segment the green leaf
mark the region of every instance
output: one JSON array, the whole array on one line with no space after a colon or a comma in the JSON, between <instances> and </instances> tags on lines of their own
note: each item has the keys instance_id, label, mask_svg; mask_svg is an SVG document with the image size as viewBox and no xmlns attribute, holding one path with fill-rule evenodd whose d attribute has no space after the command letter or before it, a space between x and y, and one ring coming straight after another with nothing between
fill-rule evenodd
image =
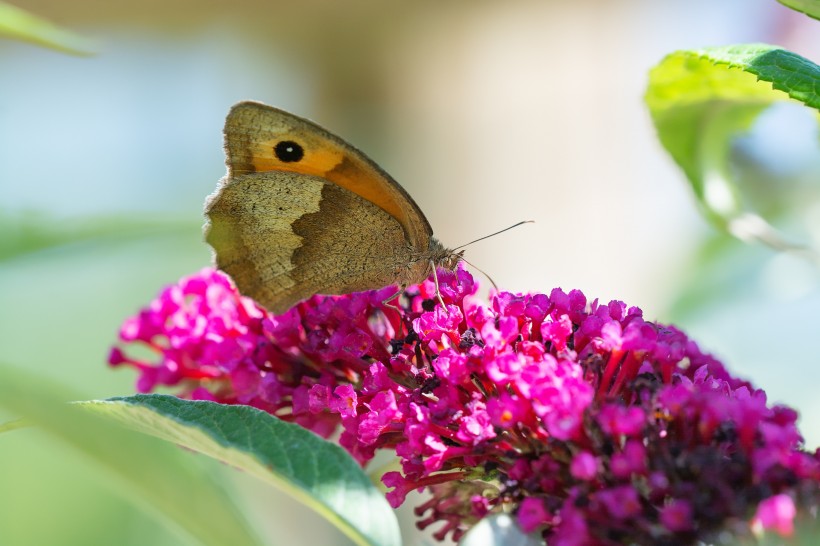
<instances>
[{"instance_id":1,"label":"green leaf","mask_svg":"<svg viewBox=\"0 0 820 546\"><path fill-rule=\"evenodd\" d=\"M125 428L110 419L96 414L78 405L64 402L75 397L64 389L23 371L0 365L0 408L21 417L27 424L36 425L87 455L109 475L115 477L114 490L150 509L177 529L185 532L206 546L225 546L237 544L258 545L262 544L222 487L191 454L165 442ZM6 426L3 431L11 430L14 426Z\"/></svg>"},{"instance_id":2,"label":"green leaf","mask_svg":"<svg viewBox=\"0 0 820 546\"><path fill-rule=\"evenodd\" d=\"M215 458L257 477L287 492L325 517L358 544L365 546L393 546L401 543L397 519L382 494L375 488L359 466L344 450L297 425L287 423L264 412L248 406L226 405L205 401L188 401L165 395L138 395L131 397L82 403L87 407L114 418L132 428L173 442Z\"/></svg>"},{"instance_id":3,"label":"green leaf","mask_svg":"<svg viewBox=\"0 0 820 546\"><path fill-rule=\"evenodd\" d=\"M803 13L815 19L820 19L820 0L779 0L780 3L790 8Z\"/></svg>"},{"instance_id":4,"label":"green leaf","mask_svg":"<svg viewBox=\"0 0 820 546\"><path fill-rule=\"evenodd\" d=\"M0 36L5 36L14 39L28 42L74 55L92 55L92 46L90 41L74 33L59 27L50 22L4 2L0 2Z\"/></svg>"},{"instance_id":5,"label":"green leaf","mask_svg":"<svg viewBox=\"0 0 820 546\"><path fill-rule=\"evenodd\" d=\"M645 99L661 142L685 174L703 211L710 221L740 238L758 240L774 246L793 250L803 248L787 241L762 219L744 206L729 163L730 144L733 137L746 130L760 113L775 102L793 100L820 110L820 67L805 58L773 46L755 44L677 52L669 55L651 71Z\"/></svg>"}]
</instances>

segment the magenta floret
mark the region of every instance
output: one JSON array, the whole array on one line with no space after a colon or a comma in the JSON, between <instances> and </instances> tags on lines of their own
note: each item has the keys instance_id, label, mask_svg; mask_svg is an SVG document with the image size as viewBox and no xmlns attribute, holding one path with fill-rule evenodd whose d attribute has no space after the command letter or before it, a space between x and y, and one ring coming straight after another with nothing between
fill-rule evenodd
<instances>
[{"instance_id":1,"label":"magenta floret","mask_svg":"<svg viewBox=\"0 0 820 546\"><path fill-rule=\"evenodd\" d=\"M524 530L540 532L551 545L688 544L712 539L725 529L742 534L764 529L790 535L797 512L816 509L820 471L819 457L805 452L793 409L767 404L765 393L733 375L678 329L645 320L641 310L618 301L602 304L578 291L552 290L548 295L499 292L487 306L475 298L476 285L467 270L439 271L440 293L447 307L439 306L432 280L409 288L399 310L382 303L396 292L394 287L343 296L316 296L275 317L238 292L223 274L208 268L164 290L150 306L125 322L119 334L124 345L146 345L155 355L153 359L130 358L128 348L114 347L109 364L134 366L140 373L137 389L146 392L163 385L186 397L252 405L326 436L341 428L340 443L363 465L379 450L392 450L400 458L402 471L383 475L390 503L398 507L412 490L425 490L433 497L416 509L421 529L439 522L436 538L457 540L480 518L506 509L516 513Z\"/></svg>"}]
</instances>

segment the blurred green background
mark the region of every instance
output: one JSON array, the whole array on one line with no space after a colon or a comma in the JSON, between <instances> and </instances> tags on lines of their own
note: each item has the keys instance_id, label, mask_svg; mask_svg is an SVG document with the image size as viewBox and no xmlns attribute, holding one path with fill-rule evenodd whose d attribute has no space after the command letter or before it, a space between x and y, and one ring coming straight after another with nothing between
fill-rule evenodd
<instances>
[{"instance_id":1,"label":"blurred green background","mask_svg":"<svg viewBox=\"0 0 820 546\"><path fill-rule=\"evenodd\" d=\"M67 384L89 399L133 393L134 374L106 369L105 358L121 321L147 303L161 287L210 263L210 251L201 239L202 203L224 173L221 127L230 104L245 99L261 100L313 119L362 148L407 188L427 215L440 240L453 247L526 218L537 222L468 248L467 256L506 289L545 291L557 286L642 307L648 318L677 323L736 372L768 390L771 399L798 407L809 447L820 444L820 358L813 345L818 336L818 271L808 263L717 235L698 215L682 177L657 143L642 100L647 70L667 53L682 48L761 41L779 44L814 60L820 59L819 25L769 0L668 2L632 1L460 1L312 0L300 2L238 0L110 2L102 0L16 0L16 5L94 40L96 55L81 58L6 39L0 44L0 360ZM115 494L92 464L36 431L24 430L0 436L0 541L1 545L180 544L186 540ZM804 109L785 107L769 114L737 142L736 160L754 205L806 241L820 240L820 213L814 193L820 175L817 124ZM349 544L317 516L243 475L212 464L231 484L239 502L268 533L271 544ZM407 544L428 543L407 517L405 521ZM192 464L211 464L193 456Z\"/></svg>"}]
</instances>

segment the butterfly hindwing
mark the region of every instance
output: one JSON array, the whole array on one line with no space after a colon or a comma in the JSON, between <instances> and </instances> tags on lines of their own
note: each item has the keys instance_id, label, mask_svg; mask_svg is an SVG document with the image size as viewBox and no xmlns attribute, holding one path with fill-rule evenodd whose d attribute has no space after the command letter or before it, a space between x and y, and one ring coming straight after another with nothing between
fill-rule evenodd
<instances>
[{"instance_id":1,"label":"butterfly hindwing","mask_svg":"<svg viewBox=\"0 0 820 546\"><path fill-rule=\"evenodd\" d=\"M287 172L272 172L242 175L225 180L206 205L206 212L210 220L205 239L215 250L217 266L231 276L241 292L257 301L275 313L283 312L297 301L318 293L343 294L401 282L403 272L413 261L401 225L386 212L352 192L319 177Z\"/></svg>"}]
</instances>

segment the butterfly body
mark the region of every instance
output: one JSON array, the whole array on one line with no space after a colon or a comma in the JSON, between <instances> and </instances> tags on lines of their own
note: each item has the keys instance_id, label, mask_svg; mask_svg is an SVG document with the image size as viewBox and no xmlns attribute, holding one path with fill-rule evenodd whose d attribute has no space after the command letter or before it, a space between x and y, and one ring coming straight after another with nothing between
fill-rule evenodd
<instances>
[{"instance_id":1,"label":"butterfly body","mask_svg":"<svg viewBox=\"0 0 820 546\"><path fill-rule=\"evenodd\" d=\"M404 285L422 282L431 272L431 263L452 269L461 255L445 249L433 236L426 218L409 195L371 160L355 148L316 125L291 114L259 103L245 102L232 107L225 124L225 144L228 172L206 203L206 241L214 248L217 266L231 276L243 294L248 295L275 313L283 312L298 301L317 293L340 294L377 288L393 284Z\"/></svg>"}]
</instances>

